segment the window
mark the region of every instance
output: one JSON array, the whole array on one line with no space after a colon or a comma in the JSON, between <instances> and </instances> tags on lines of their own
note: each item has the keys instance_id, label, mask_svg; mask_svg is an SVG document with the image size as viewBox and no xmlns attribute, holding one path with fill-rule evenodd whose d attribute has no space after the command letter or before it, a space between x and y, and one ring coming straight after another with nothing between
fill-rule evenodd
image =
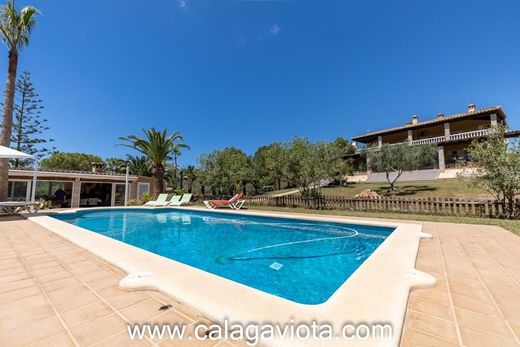
<instances>
[{"instance_id":1,"label":"window","mask_svg":"<svg viewBox=\"0 0 520 347\"><path fill-rule=\"evenodd\" d=\"M112 202L112 183L92 182L82 182L80 190L80 207L110 206L111 206Z\"/></svg>"},{"instance_id":2,"label":"window","mask_svg":"<svg viewBox=\"0 0 520 347\"><path fill-rule=\"evenodd\" d=\"M28 201L30 198L29 181L9 181L8 184L8 200L15 201Z\"/></svg>"},{"instance_id":3,"label":"window","mask_svg":"<svg viewBox=\"0 0 520 347\"><path fill-rule=\"evenodd\" d=\"M42 199L49 200L53 201L53 205L59 207L71 207L72 186L72 182L54 181L37 181L36 188L36 192L35 196L36 200Z\"/></svg>"},{"instance_id":4,"label":"window","mask_svg":"<svg viewBox=\"0 0 520 347\"><path fill-rule=\"evenodd\" d=\"M141 198L143 194L148 194L150 191L150 184L148 183L138 183L137 188L137 198L139 199Z\"/></svg>"},{"instance_id":5,"label":"window","mask_svg":"<svg viewBox=\"0 0 520 347\"><path fill-rule=\"evenodd\" d=\"M125 204L125 184L115 184L115 193L113 205L118 206L124 206ZM128 188L129 190L128 193L130 197L130 190L131 186L129 183Z\"/></svg>"}]
</instances>

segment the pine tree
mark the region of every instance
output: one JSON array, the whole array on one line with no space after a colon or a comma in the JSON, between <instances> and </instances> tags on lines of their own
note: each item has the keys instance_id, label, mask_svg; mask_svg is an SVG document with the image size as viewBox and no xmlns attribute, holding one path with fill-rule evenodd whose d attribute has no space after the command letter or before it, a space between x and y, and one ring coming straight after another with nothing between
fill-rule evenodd
<instances>
[{"instance_id":1,"label":"pine tree","mask_svg":"<svg viewBox=\"0 0 520 347\"><path fill-rule=\"evenodd\" d=\"M13 131L12 133L11 142L14 149L33 155L38 158L42 158L56 147L49 148L45 145L54 141L42 135L50 128L46 124L48 119L42 118L43 101L36 92L31 79L31 74L25 70L17 80L16 85L16 95L14 113ZM14 168L26 167L29 162L17 159L13 161Z\"/></svg>"}]
</instances>

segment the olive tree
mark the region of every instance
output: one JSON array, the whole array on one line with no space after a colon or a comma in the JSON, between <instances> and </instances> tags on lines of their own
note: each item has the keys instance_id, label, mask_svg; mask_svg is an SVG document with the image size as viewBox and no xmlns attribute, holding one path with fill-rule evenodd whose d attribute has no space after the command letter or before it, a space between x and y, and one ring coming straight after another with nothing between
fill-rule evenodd
<instances>
[{"instance_id":1,"label":"olive tree","mask_svg":"<svg viewBox=\"0 0 520 347\"><path fill-rule=\"evenodd\" d=\"M305 138L295 138L289 142L275 143L260 147L252 156L248 156L240 150L235 148L227 148L223 150L218 150L206 155L202 155L199 159L198 175L197 179L204 194L207 188L215 195L231 195L238 191L245 191L246 185L252 185L258 191L258 185L273 185L279 189L285 187L294 187L298 188L302 196L313 199L321 196L320 188L336 177L341 181L344 176L352 172L352 165L344 158L345 154L353 151L353 147L346 140L338 139L333 142L312 142Z\"/></svg>"},{"instance_id":2,"label":"olive tree","mask_svg":"<svg viewBox=\"0 0 520 347\"><path fill-rule=\"evenodd\" d=\"M223 150L216 150L208 155L203 155L199 158L200 174L200 178L206 188L210 188L214 195L232 195L240 191L245 192L246 184L251 182L254 175L250 158L243 152L236 148L230 147Z\"/></svg>"},{"instance_id":3,"label":"olive tree","mask_svg":"<svg viewBox=\"0 0 520 347\"><path fill-rule=\"evenodd\" d=\"M331 178L337 175L339 171L344 172L349 171L348 165L339 154L337 147L333 143L319 142L311 143L308 139L302 138L294 138L288 145L288 157L287 167L289 179L297 186L302 196L312 198L319 197L321 194L320 188Z\"/></svg>"},{"instance_id":4,"label":"olive tree","mask_svg":"<svg viewBox=\"0 0 520 347\"><path fill-rule=\"evenodd\" d=\"M515 202L515 197L520 194L520 142L517 141L510 146L505 137L506 128L498 125L485 141L473 141L468 150L469 155L471 160L477 164L476 168L470 171L466 169L463 175L469 177L472 184L483 189L493 195L502 204L505 217L510 218L514 218L520 215L519 209Z\"/></svg>"},{"instance_id":5,"label":"olive tree","mask_svg":"<svg viewBox=\"0 0 520 347\"><path fill-rule=\"evenodd\" d=\"M342 137L338 137L335 141L329 144L330 148L330 160L332 175L335 178L339 181L339 187L343 186L343 180L345 176L354 174L354 169L352 163L344 158L346 155L355 153L355 148L352 144Z\"/></svg>"},{"instance_id":6,"label":"olive tree","mask_svg":"<svg viewBox=\"0 0 520 347\"><path fill-rule=\"evenodd\" d=\"M286 180L287 172L286 168L287 158L287 147L285 144L276 142L265 146L259 147L252 158L252 163L260 184L264 186L269 185L275 186L278 190L282 189L282 182Z\"/></svg>"},{"instance_id":7,"label":"olive tree","mask_svg":"<svg viewBox=\"0 0 520 347\"><path fill-rule=\"evenodd\" d=\"M436 145L411 146L407 144L398 144L396 145L383 145L382 147L366 149L366 153L369 159L371 167L375 172L385 172L387 180L390 186L390 191L395 191L395 183L401 176L404 171L412 170L416 170L431 166L435 164L437 156Z\"/></svg>"}]
</instances>

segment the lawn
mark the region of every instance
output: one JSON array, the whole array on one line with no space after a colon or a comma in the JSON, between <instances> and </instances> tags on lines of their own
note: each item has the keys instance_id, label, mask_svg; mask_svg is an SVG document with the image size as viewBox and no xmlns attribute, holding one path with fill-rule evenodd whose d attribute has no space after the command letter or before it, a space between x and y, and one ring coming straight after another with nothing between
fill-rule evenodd
<instances>
[{"instance_id":1,"label":"lawn","mask_svg":"<svg viewBox=\"0 0 520 347\"><path fill-rule=\"evenodd\" d=\"M468 185L467 183L454 178L449 180L424 181L412 182L403 182L397 184L397 192L391 195L406 197L420 197L422 198L433 197L468 199L493 199L493 196L486 192L477 188ZM366 189L374 190L382 195L387 192L389 185L382 183L351 183L342 187L326 187L322 188L322 194L326 196L336 196L353 197ZM272 195L283 191L271 192L268 195Z\"/></svg>"},{"instance_id":2,"label":"lawn","mask_svg":"<svg viewBox=\"0 0 520 347\"><path fill-rule=\"evenodd\" d=\"M475 224L486 225L492 225L499 226L512 232L520 236L520 221L516 220L507 220L480 218L466 217L444 216L422 215L413 214L374 212L347 211L331 210L315 210L300 208L268 207L266 206L250 206L248 210L260 210L284 212L312 214L333 215L356 217L378 218L389 219L394 219L416 221L441 222L450 223Z\"/></svg>"},{"instance_id":3,"label":"lawn","mask_svg":"<svg viewBox=\"0 0 520 347\"><path fill-rule=\"evenodd\" d=\"M278 190L267 192L266 191L265 195L272 196L278 194L286 193L296 191L299 189L297 188L288 188L286 189Z\"/></svg>"}]
</instances>

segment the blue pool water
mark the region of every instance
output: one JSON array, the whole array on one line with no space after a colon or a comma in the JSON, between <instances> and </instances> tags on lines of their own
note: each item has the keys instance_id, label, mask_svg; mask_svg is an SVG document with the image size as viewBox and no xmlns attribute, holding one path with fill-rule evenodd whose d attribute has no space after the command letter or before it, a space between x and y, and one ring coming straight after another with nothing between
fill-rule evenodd
<instances>
[{"instance_id":1,"label":"blue pool water","mask_svg":"<svg viewBox=\"0 0 520 347\"><path fill-rule=\"evenodd\" d=\"M258 217L182 210L117 209L111 210L82 211L77 213L57 215L53 217L177 261L286 299L305 304L320 304L328 299L392 232L393 228L262 217Z\"/></svg>"}]
</instances>

